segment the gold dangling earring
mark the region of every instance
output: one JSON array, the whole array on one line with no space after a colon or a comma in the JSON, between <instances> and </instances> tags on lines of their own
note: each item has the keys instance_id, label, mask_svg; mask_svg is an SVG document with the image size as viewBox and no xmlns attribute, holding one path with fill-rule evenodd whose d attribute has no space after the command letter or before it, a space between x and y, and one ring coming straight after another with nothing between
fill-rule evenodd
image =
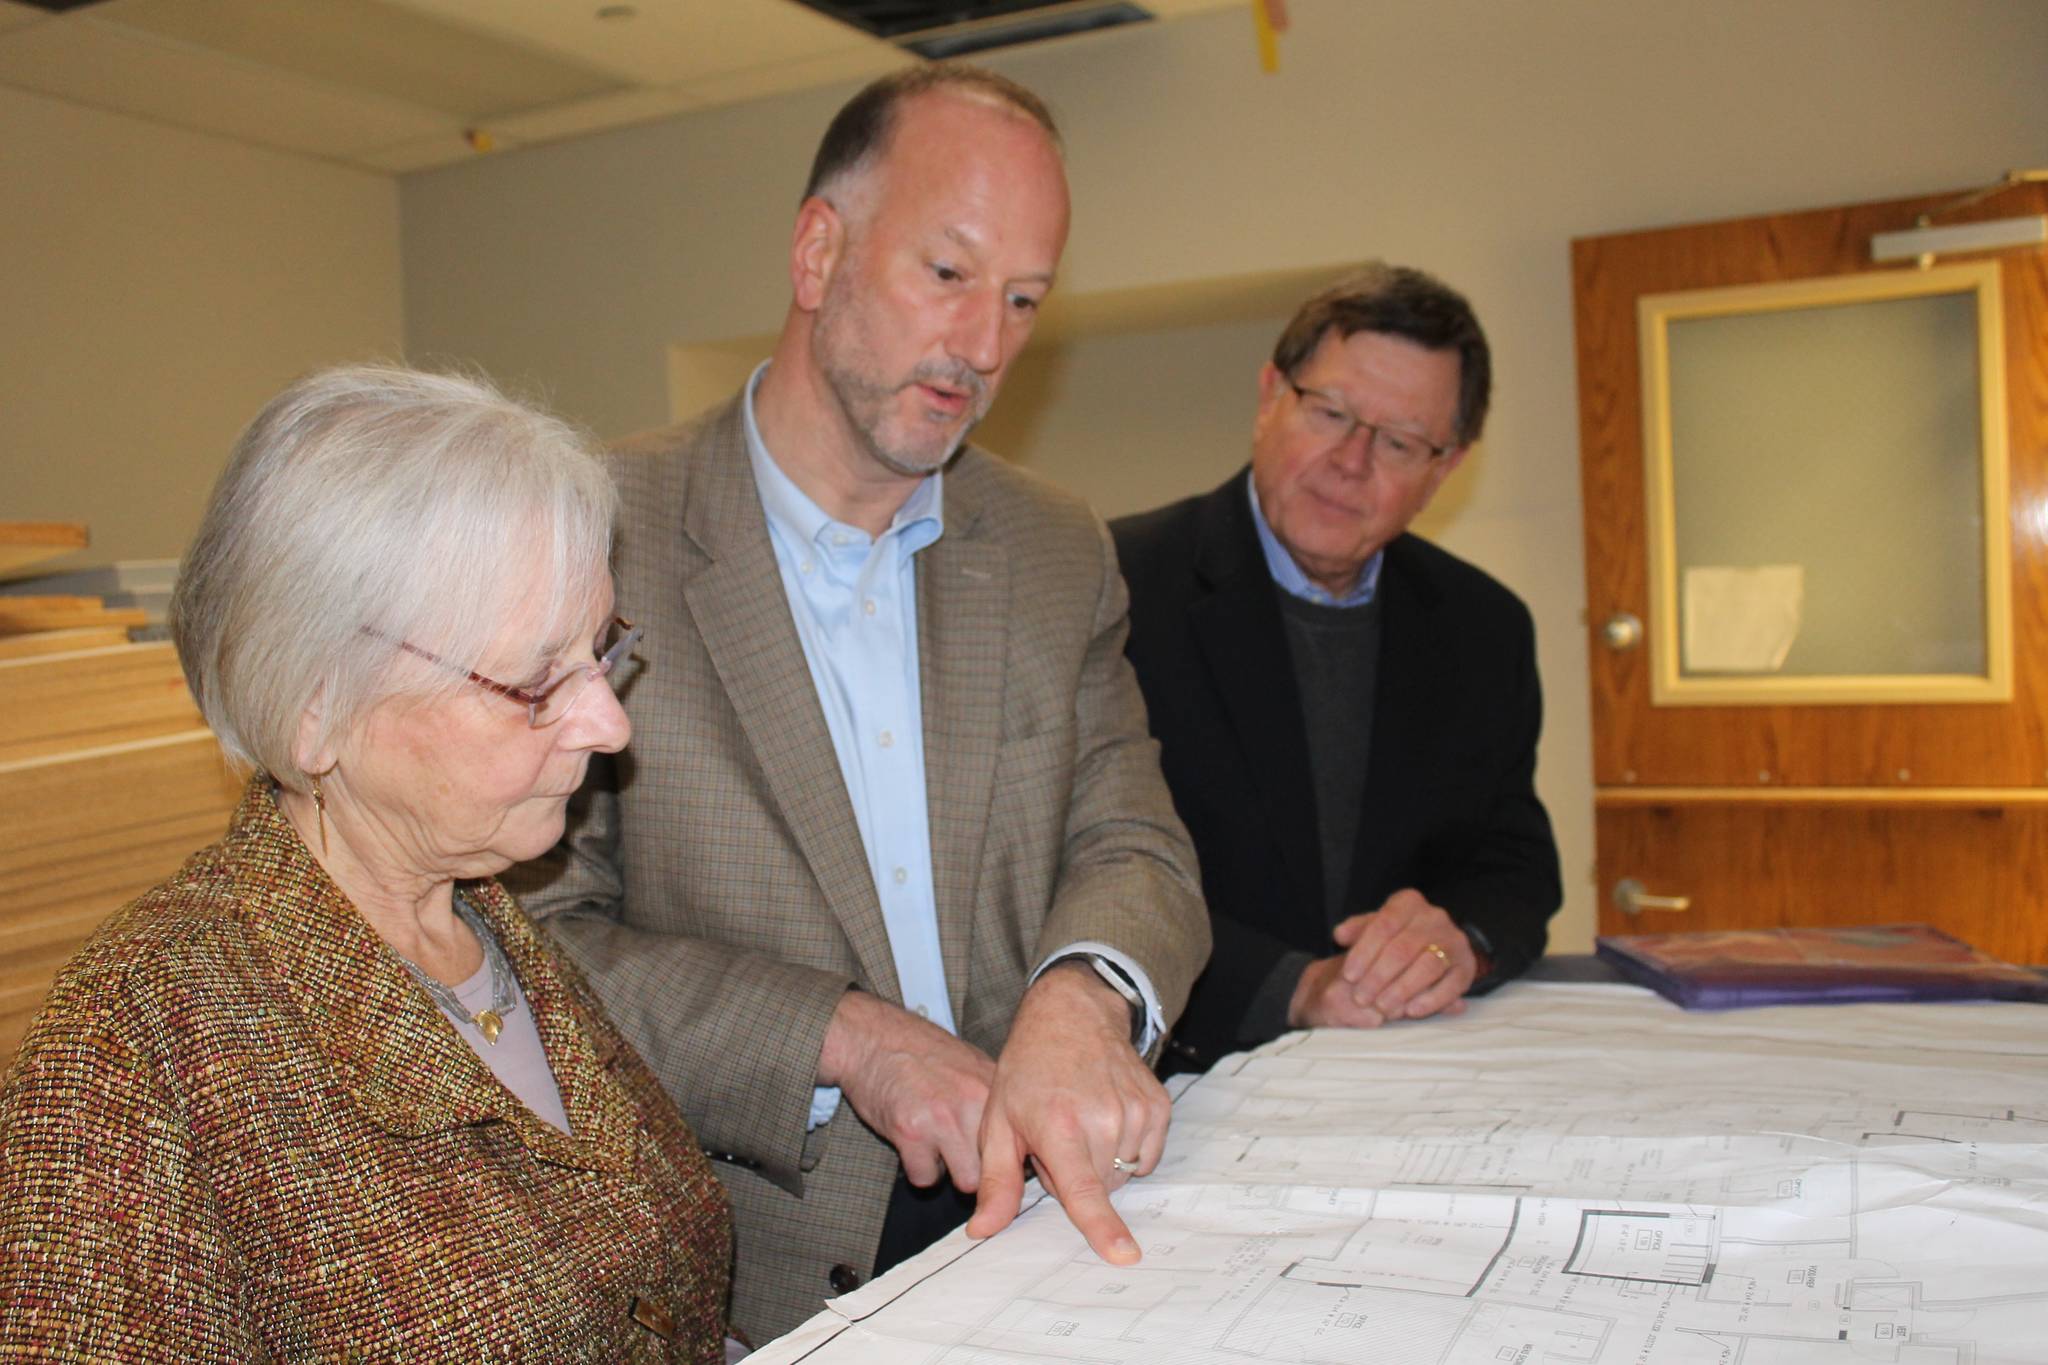
<instances>
[{"instance_id":1,"label":"gold dangling earring","mask_svg":"<svg viewBox=\"0 0 2048 1365\"><path fill-rule=\"evenodd\" d=\"M312 795L316 805L317 819L323 858L328 856L328 844L324 818L325 810L324 796L318 776L311 776Z\"/></svg>"}]
</instances>

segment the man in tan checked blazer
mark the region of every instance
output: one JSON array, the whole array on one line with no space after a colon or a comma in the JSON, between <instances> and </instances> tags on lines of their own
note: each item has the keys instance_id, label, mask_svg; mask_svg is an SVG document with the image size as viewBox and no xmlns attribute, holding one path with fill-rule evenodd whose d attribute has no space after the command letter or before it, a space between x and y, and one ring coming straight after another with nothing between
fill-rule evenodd
<instances>
[{"instance_id":1,"label":"man in tan checked blazer","mask_svg":"<svg viewBox=\"0 0 2048 1365\"><path fill-rule=\"evenodd\" d=\"M1124 647L1127 601L1105 528L1085 505L961 442L1024 343L1066 240L1067 194L1055 131L1037 99L1001 77L944 64L886 78L853 99L828 131L795 225L790 264L794 298L773 356L738 397L691 424L626 441L613 457L623 493L617 600L648 629L623 695L637 734L630 753L591 773L558 854L523 882L524 902L569 945L721 1165L738 1221L734 1322L758 1340L783 1331L966 1216L961 1191L978 1193L969 1234L992 1235L1016 1214L1029 1160L1099 1255L1126 1264L1141 1255L1107 1195L1157 1162L1171 1109L1141 1055L1178 1013L1209 948L1193 855L1167 795Z\"/></svg>"}]
</instances>

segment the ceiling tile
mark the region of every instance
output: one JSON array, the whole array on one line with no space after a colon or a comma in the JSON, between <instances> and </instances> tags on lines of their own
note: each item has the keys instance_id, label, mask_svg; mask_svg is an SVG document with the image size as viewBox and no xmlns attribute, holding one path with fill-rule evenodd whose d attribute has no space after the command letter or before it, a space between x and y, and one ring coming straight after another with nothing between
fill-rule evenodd
<instances>
[{"instance_id":1,"label":"ceiling tile","mask_svg":"<svg viewBox=\"0 0 2048 1365\"><path fill-rule=\"evenodd\" d=\"M328 156L427 136L451 125L448 116L380 96L361 94L137 33L133 30L77 16L10 32L0 44L0 82L74 101L285 150Z\"/></svg>"},{"instance_id":2,"label":"ceiling tile","mask_svg":"<svg viewBox=\"0 0 2048 1365\"><path fill-rule=\"evenodd\" d=\"M335 85L350 86L471 120L490 114L524 110L586 97L617 88L619 80L582 64L376 0L351 0L344 6L328 0L107 0L92 10L94 20L123 25Z\"/></svg>"},{"instance_id":3,"label":"ceiling tile","mask_svg":"<svg viewBox=\"0 0 2048 1365\"><path fill-rule=\"evenodd\" d=\"M21 27L51 18L47 12L10 0L0 0L0 32Z\"/></svg>"},{"instance_id":4,"label":"ceiling tile","mask_svg":"<svg viewBox=\"0 0 2048 1365\"><path fill-rule=\"evenodd\" d=\"M540 47L651 86L685 84L708 76L884 44L787 0L632 0L633 17L614 20L596 18L598 3L565 3L561 0L392 0L453 23L472 25Z\"/></svg>"},{"instance_id":5,"label":"ceiling tile","mask_svg":"<svg viewBox=\"0 0 2048 1365\"><path fill-rule=\"evenodd\" d=\"M523 142L555 140L659 118L703 107L706 102L690 91L670 87L658 89L633 89L486 122L485 127L494 135L503 134Z\"/></svg>"},{"instance_id":6,"label":"ceiling tile","mask_svg":"<svg viewBox=\"0 0 2048 1365\"><path fill-rule=\"evenodd\" d=\"M885 42L868 47L714 75L691 82L689 88L708 104L730 103L845 81L871 78L915 63L918 58Z\"/></svg>"},{"instance_id":7,"label":"ceiling tile","mask_svg":"<svg viewBox=\"0 0 2048 1365\"><path fill-rule=\"evenodd\" d=\"M448 165L480 156L462 131L450 131L433 136L352 153L345 159L364 169L396 175ZM516 139L499 135L494 137L496 151L508 151L520 145Z\"/></svg>"}]
</instances>

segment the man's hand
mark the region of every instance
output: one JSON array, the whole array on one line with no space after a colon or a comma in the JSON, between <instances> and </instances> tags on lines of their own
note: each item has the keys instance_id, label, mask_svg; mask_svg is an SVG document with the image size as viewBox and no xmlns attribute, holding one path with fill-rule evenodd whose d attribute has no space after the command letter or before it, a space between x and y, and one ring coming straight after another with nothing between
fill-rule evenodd
<instances>
[{"instance_id":1,"label":"man's hand","mask_svg":"<svg viewBox=\"0 0 2048 1365\"><path fill-rule=\"evenodd\" d=\"M1289 1023L1297 1027L1376 1027L1387 1020L1424 1018L1437 1013L1454 1014L1464 1011L1463 995L1479 974L1480 964L1468 938L1447 913L1411 888L1393 894L1378 911L1351 917L1337 926L1333 936L1345 953L1315 961L1304 972L1290 1006Z\"/></svg>"},{"instance_id":2,"label":"man's hand","mask_svg":"<svg viewBox=\"0 0 2048 1365\"><path fill-rule=\"evenodd\" d=\"M1047 970L1025 994L997 1065L981 1134L982 1179L976 1211L965 1229L971 1237L989 1237L1009 1224L1020 1209L1027 1157L1098 1256L1114 1265L1138 1262L1142 1252L1108 1198L1132 1174L1149 1174L1161 1156L1171 1112L1169 1097L1131 1045L1128 1003L1079 962Z\"/></svg>"},{"instance_id":3,"label":"man's hand","mask_svg":"<svg viewBox=\"0 0 2048 1365\"><path fill-rule=\"evenodd\" d=\"M1312 961L1303 971L1291 1000L1287 1021L1290 1028L1378 1028L1386 1019L1376 1008L1358 1003L1353 993L1353 984L1341 974L1347 956L1339 954Z\"/></svg>"},{"instance_id":4,"label":"man's hand","mask_svg":"<svg viewBox=\"0 0 2048 1365\"><path fill-rule=\"evenodd\" d=\"M986 1054L935 1025L867 992L847 991L829 1024L819 1064L818 1083L838 1087L857 1115L896 1149L910 1183L924 1188L948 1176L960 1191L974 1191L982 1178L978 1140L996 1068Z\"/></svg>"}]
</instances>

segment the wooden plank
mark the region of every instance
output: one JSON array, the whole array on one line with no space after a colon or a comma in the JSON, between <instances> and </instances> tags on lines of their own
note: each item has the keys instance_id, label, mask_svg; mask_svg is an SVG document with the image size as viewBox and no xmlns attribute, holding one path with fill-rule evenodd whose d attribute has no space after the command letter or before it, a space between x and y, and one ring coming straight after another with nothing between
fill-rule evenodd
<instances>
[{"instance_id":1,"label":"wooden plank","mask_svg":"<svg viewBox=\"0 0 2048 1365\"><path fill-rule=\"evenodd\" d=\"M167 877L193 853L221 836L245 782L228 768L210 731L197 729L69 753L0 763L0 870L0 1056L3 1067L56 972L107 914Z\"/></svg>"},{"instance_id":2,"label":"wooden plank","mask_svg":"<svg viewBox=\"0 0 2048 1365\"><path fill-rule=\"evenodd\" d=\"M1678 805L1815 806L1865 807L1874 806L1944 809L1994 810L2012 806L2048 807L2048 788L1939 788L1903 786L1895 788L1824 787L1734 789L1717 787L1673 787L1600 788L1595 795L1597 809L1619 809Z\"/></svg>"},{"instance_id":3,"label":"wooden plank","mask_svg":"<svg viewBox=\"0 0 2048 1365\"><path fill-rule=\"evenodd\" d=\"M139 627L147 623L147 614L142 608L107 608L98 597L63 595L33 595L11 596L0 595L0 634L18 634L27 632L97 626Z\"/></svg>"},{"instance_id":4,"label":"wooden plank","mask_svg":"<svg viewBox=\"0 0 2048 1365\"><path fill-rule=\"evenodd\" d=\"M0 662L0 763L201 728L203 723L190 696L173 647L164 641Z\"/></svg>"},{"instance_id":5,"label":"wooden plank","mask_svg":"<svg viewBox=\"0 0 2048 1365\"><path fill-rule=\"evenodd\" d=\"M120 626L95 626L33 632L14 635L0 635L0 660L23 659L57 653L72 653L115 646L128 643L128 628Z\"/></svg>"},{"instance_id":6,"label":"wooden plank","mask_svg":"<svg viewBox=\"0 0 2048 1365\"><path fill-rule=\"evenodd\" d=\"M0 522L0 578L12 577L41 562L86 547L89 543L89 529L81 523Z\"/></svg>"},{"instance_id":7,"label":"wooden plank","mask_svg":"<svg viewBox=\"0 0 2048 1365\"><path fill-rule=\"evenodd\" d=\"M1676 804L1596 809L1600 933L1643 933L1738 928L1928 922L2008 961L2048 965L2048 919L2038 908L2048 901L2048 809L2035 804L1997 809ZM1612 902L1615 883L1633 877L1652 895L1689 897L1687 911L1624 916Z\"/></svg>"},{"instance_id":8,"label":"wooden plank","mask_svg":"<svg viewBox=\"0 0 2048 1365\"><path fill-rule=\"evenodd\" d=\"M195 815L217 816L221 829L244 783L230 772L210 731L196 730L70 754L0 763L0 825L10 836L0 843L0 883L14 889L33 868L66 863L78 852L100 853L161 826ZM20 909L17 897L0 897L0 914Z\"/></svg>"}]
</instances>

